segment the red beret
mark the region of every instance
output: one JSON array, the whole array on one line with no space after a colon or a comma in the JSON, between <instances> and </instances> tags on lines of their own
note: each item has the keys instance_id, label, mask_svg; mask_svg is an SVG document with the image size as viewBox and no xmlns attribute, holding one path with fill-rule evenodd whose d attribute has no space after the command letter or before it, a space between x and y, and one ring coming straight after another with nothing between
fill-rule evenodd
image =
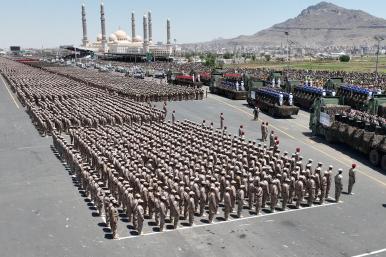
<instances>
[{"instance_id":1,"label":"red beret","mask_svg":"<svg viewBox=\"0 0 386 257\"><path fill-rule=\"evenodd\" d=\"M356 166L355 162L353 165L352 163L352 168L355 168Z\"/></svg>"}]
</instances>

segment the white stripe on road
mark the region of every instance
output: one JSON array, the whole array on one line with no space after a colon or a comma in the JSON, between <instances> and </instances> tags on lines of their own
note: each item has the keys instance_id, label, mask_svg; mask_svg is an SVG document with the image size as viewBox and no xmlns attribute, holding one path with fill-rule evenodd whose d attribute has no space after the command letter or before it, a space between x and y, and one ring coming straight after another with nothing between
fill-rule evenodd
<instances>
[{"instance_id":1,"label":"white stripe on road","mask_svg":"<svg viewBox=\"0 0 386 257\"><path fill-rule=\"evenodd\" d=\"M386 248L383 249L375 251L362 254L353 256L351 257L361 257L368 256L384 252L386 252Z\"/></svg>"},{"instance_id":2,"label":"white stripe on road","mask_svg":"<svg viewBox=\"0 0 386 257\"><path fill-rule=\"evenodd\" d=\"M11 92L7 86L7 85L2 76L1 74L0 77L2 81L4 86L7 90L13 101L18 109L20 109L18 104Z\"/></svg>"},{"instance_id":3,"label":"white stripe on road","mask_svg":"<svg viewBox=\"0 0 386 257\"><path fill-rule=\"evenodd\" d=\"M200 227L204 227L216 225L225 223L229 223L234 222L246 220L253 219L275 215L284 214L284 213L300 211L310 209L316 208L325 207L338 204L339 203L327 203L329 204L319 205L313 205L312 207L308 207L297 209L292 209L285 211L277 211L277 212L258 215L241 218L231 219L227 221L222 221L214 222L210 224L204 224L194 225L191 227L188 226L184 227L180 227L176 229L165 230L162 232L152 232L140 235L132 236L121 237L115 240L120 240L138 238L142 236L146 236L158 234L159 235L169 232L174 232L187 229L192 229Z\"/></svg>"}]
</instances>

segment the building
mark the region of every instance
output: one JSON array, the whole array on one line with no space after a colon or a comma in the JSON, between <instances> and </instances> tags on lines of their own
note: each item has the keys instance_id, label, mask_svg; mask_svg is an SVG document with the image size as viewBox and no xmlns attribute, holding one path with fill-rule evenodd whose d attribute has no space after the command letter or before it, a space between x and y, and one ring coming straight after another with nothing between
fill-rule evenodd
<instances>
[{"instance_id":1,"label":"building","mask_svg":"<svg viewBox=\"0 0 386 257\"><path fill-rule=\"evenodd\" d=\"M152 14L150 11L145 15L143 17L143 36L136 34L136 26L135 13L131 12L131 37L124 30L120 28L116 31L112 33L107 38L105 24L106 20L104 12L104 5L103 2L100 6L101 33L97 37L95 42L89 42L87 34L87 26L85 6L82 4L82 21L83 35L81 48L93 51L100 56L106 56L112 58L117 57L130 59L134 57L155 59L170 58L177 53L175 52L181 49L171 44L171 35L170 20L167 18L166 25L166 31L167 35L166 40L166 44L153 43L152 31Z\"/></svg>"}]
</instances>

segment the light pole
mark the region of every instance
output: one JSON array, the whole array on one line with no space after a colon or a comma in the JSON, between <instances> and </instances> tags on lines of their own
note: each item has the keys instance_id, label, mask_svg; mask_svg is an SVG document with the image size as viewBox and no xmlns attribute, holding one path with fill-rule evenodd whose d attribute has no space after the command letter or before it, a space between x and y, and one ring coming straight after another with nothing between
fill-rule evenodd
<instances>
[{"instance_id":1,"label":"light pole","mask_svg":"<svg viewBox=\"0 0 386 257\"><path fill-rule=\"evenodd\" d=\"M289 32L287 31L284 32L286 36L287 54L287 63L288 61L287 65L287 69L289 69L289 38L288 40L289 36Z\"/></svg>"},{"instance_id":2,"label":"light pole","mask_svg":"<svg viewBox=\"0 0 386 257\"><path fill-rule=\"evenodd\" d=\"M288 66L290 66L290 58L291 46L296 44L295 43L295 42L291 40L289 40L288 43L289 44L288 47Z\"/></svg>"},{"instance_id":3,"label":"light pole","mask_svg":"<svg viewBox=\"0 0 386 257\"><path fill-rule=\"evenodd\" d=\"M377 41L377 45L376 60L376 86L378 86L378 68L379 56L379 52L380 42L384 40L384 38L380 36L376 36L373 38Z\"/></svg>"}]
</instances>

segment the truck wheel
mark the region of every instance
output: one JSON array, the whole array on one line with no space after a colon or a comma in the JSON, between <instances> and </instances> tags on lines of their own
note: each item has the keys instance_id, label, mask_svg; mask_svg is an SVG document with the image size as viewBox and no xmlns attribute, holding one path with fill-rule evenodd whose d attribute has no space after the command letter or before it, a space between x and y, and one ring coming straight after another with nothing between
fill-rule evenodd
<instances>
[{"instance_id":1,"label":"truck wheel","mask_svg":"<svg viewBox=\"0 0 386 257\"><path fill-rule=\"evenodd\" d=\"M372 165L377 166L379 164L380 160L380 156L377 150L375 149L374 149L370 151L369 155L369 159Z\"/></svg>"},{"instance_id":2,"label":"truck wheel","mask_svg":"<svg viewBox=\"0 0 386 257\"><path fill-rule=\"evenodd\" d=\"M386 171L386 154L382 156L381 163L381 167L383 171Z\"/></svg>"}]
</instances>

